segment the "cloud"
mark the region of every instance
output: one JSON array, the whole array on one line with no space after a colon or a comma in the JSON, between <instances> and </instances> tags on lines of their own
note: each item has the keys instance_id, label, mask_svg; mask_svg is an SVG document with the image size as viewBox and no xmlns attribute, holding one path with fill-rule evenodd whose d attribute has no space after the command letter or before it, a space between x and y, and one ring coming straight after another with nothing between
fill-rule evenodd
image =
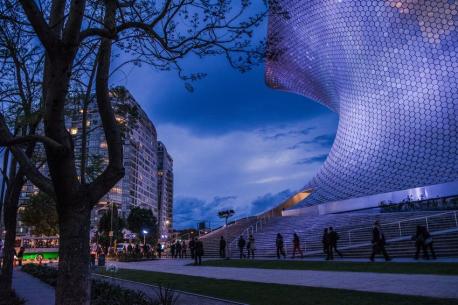
<instances>
[{"instance_id":1,"label":"cloud","mask_svg":"<svg viewBox=\"0 0 458 305\"><path fill-rule=\"evenodd\" d=\"M197 135L189 130L179 126L167 124L158 126L158 133L174 159L175 193L174 212L176 216L174 225L181 228L185 225L195 224L203 220L211 220L214 225L223 223L216 217L217 209L232 208L236 211L236 218L252 215L251 203L266 194L276 194L288 190L296 190L305 186L318 170L321 165L318 161L307 164L299 164L300 161L327 154L330 149L317 144L311 152L300 150L291 150L287 148L298 142L298 130L310 130L307 136L313 138L326 134L330 134L336 127L332 116L323 116L319 119L306 121L299 124L284 124L266 127L264 130L256 129L249 131L236 131L224 134L206 135ZM281 133L287 135L279 137L275 140L265 139Z\"/></svg>"},{"instance_id":2,"label":"cloud","mask_svg":"<svg viewBox=\"0 0 458 305\"><path fill-rule=\"evenodd\" d=\"M256 215L276 206L296 193L288 189L287 189L274 194L268 193L257 197L249 203L247 205L247 209L242 211L233 206L235 196L226 196L216 197L209 201L192 197L179 197L175 199L174 222L174 227L179 229L190 228L195 228L199 222L205 222L213 227L217 227L223 224L225 221L218 218L217 213L223 209L234 208L236 212L235 219L251 215Z\"/></svg>"},{"instance_id":3,"label":"cloud","mask_svg":"<svg viewBox=\"0 0 458 305\"><path fill-rule=\"evenodd\" d=\"M300 130L293 130L286 132L282 132L271 135L265 137L266 140L278 140L278 139L294 135L302 136L307 135L313 130L316 128L314 127L310 127Z\"/></svg>"},{"instance_id":4,"label":"cloud","mask_svg":"<svg viewBox=\"0 0 458 305\"><path fill-rule=\"evenodd\" d=\"M313 157L305 158L296 162L298 164L307 164L318 163L322 163L326 160L327 156L327 154L324 154L316 156Z\"/></svg>"},{"instance_id":5,"label":"cloud","mask_svg":"<svg viewBox=\"0 0 458 305\"><path fill-rule=\"evenodd\" d=\"M251 203L251 214L254 215L259 214L276 206L295 194L296 193L288 189L282 191L275 194L268 193L258 197L253 201Z\"/></svg>"},{"instance_id":6,"label":"cloud","mask_svg":"<svg viewBox=\"0 0 458 305\"><path fill-rule=\"evenodd\" d=\"M288 148L292 150L293 150L309 145L318 145L324 147L331 147L335 139L335 134L324 134L315 137L313 138L314 139L301 141Z\"/></svg>"}]
</instances>

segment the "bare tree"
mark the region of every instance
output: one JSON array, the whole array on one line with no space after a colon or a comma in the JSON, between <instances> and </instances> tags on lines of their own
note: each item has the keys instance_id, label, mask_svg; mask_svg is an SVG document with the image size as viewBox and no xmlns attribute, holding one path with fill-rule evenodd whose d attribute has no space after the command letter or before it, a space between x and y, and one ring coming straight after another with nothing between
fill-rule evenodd
<instances>
[{"instance_id":1,"label":"bare tree","mask_svg":"<svg viewBox=\"0 0 458 305\"><path fill-rule=\"evenodd\" d=\"M26 48L35 37L24 32L23 24L13 23L7 23L0 19L0 60L2 60L2 68L0 72L0 101L2 108L0 116L0 124L11 126L12 134L19 140L12 148L5 148L2 172L3 179L7 187L5 196L2 198L4 206L5 239L2 272L0 278L0 297L7 298L12 287L12 275L16 229L17 209L22 188L25 182L25 169L17 163L17 157L10 158L10 151L20 151L22 157L31 159L36 148L35 141L24 141L20 139L32 139L37 138L36 131L41 118L40 106L41 88L41 73L43 66L44 53L39 48ZM1 136L0 141L5 140Z\"/></svg>"},{"instance_id":2,"label":"bare tree","mask_svg":"<svg viewBox=\"0 0 458 305\"><path fill-rule=\"evenodd\" d=\"M146 63L159 70L175 69L184 80L191 81L201 78L202 74L185 74L180 64L181 59L192 54L198 58L205 56L223 55L234 68L244 72L262 59L264 54L264 42L253 47L250 43L254 28L264 20L266 12L250 14L250 1L210 0L167 0L157 1L135 0L34 0L3 0L0 5L0 18L7 23L23 26L25 32L34 35L45 55L44 67L42 71L42 90L44 133L37 135L22 135L11 131L12 125L0 119L0 144L9 148L23 173L38 187L56 199L59 218L60 244L59 273L56 290L56 305L88 305L90 300L89 247L90 212L99 199L111 189L124 174L121 132L109 96L109 80L112 56L117 51L126 53L130 58L127 64ZM108 164L101 174L90 182L81 179L74 147L74 140L66 128L65 119L66 105L73 88L77 87L77 79L74 75L80 68L78 62L91 45L96 45L97 51L94 64L95 97L108 148ZM45 149L49 179L36 168L23 146L27 143L41 143ZM89 75L86 84L93 85Z\"/></svg>"}]
</instances>

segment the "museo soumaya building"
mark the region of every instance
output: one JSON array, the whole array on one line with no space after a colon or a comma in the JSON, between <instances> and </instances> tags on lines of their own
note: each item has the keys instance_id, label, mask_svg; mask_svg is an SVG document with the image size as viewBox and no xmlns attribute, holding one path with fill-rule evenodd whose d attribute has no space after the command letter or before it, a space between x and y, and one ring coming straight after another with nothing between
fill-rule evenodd
<instances>
[{"instance_id":1,"label":"museo soumaya building","mask_svg":"<svg viewBox=\"0 0 458 305\"><path fill-rule=\"evenodd\" d=\"M294 209L286 213L327 213L354 210L377 206L381 201L398 202L406 198L417 200L458 195L458 2L447 0L279 0L271 14L269 24L270 57L266 66L266 80L271 87L299 94L321 103L339 115L337 135L327 159L321 169L299 195Z\"/></svg>"}]
</instances>

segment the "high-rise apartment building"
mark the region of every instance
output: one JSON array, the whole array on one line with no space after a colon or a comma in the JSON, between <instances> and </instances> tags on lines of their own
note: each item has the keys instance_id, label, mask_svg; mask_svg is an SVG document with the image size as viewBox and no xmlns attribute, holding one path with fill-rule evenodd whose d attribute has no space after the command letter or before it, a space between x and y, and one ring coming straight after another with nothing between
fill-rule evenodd
<instances>
[{"instance_id":1,"label":"high-rise apartment building","mask_svg":"<svg viewBox=\"0 0 458 305\"><path fill-rule=\"evenodd\" d=\"M172 159L165 149L164 145L157 141L157 132L152 122L131 94L124 88L116 88L109 93L116 113L116 119L122 126L125 176L101 199L92 212L91 221L95 227L101 217L112 204L116 205L120 216L127 217L132 207L149 208L157 218L158 224L162 224L171 229L173 190L173 178ZM86 164L86 179L88 183L103 170L108 161L108 149L96 104L94 100L87 105L87 120L86 125L87 129L86 150L87 157ZM75 152L76 158L80 159L83 147L82 138L82 117L83 111L82 102L77 100L69 108L69 115L67 119L68 130L74 138ZM29 182L24 186L20 201L24 202L38 189ZM164 200L158 201L158 195L165 196L167 204L163 205ZM160 230L160 235L168 235L167 230ZM159 219L164 215L164 223ZM161 159L160 165L158 161L159 155ZM165 177L160 173L165 172ZM164 213L160 214L161 208ZM46 168L41 169L46 172Z\"/></svg>"},{"instance_id":2,"label":"high-rise apartment building","mask_svg":"<svg viewBox=\"0 0 458 305\"><path fill-rule=\"evenodd\" d=\"M160 239L165 240L169 238L173 231L173 160L162 142L158 142L158 170L157 174L158 178L157 188L158 192L158 217L159 235Z\"/></svg>"}]
</instances>

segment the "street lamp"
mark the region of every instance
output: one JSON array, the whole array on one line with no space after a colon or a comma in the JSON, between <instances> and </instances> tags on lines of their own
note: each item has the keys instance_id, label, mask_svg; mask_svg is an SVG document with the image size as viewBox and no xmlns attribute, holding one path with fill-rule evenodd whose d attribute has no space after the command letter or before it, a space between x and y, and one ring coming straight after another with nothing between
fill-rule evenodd
<instances>
[{"instance_id":1,"label":"street lamp","mask_svg":"<svg viewBox=\"0 0 458 305\"><path fill-rule=\"evenodd\" d=\"M148 231L146 230L142 230L142 232L144 236L144 245L146 245L146 236L148 233Z\"/></svg>"}]
</instances>

